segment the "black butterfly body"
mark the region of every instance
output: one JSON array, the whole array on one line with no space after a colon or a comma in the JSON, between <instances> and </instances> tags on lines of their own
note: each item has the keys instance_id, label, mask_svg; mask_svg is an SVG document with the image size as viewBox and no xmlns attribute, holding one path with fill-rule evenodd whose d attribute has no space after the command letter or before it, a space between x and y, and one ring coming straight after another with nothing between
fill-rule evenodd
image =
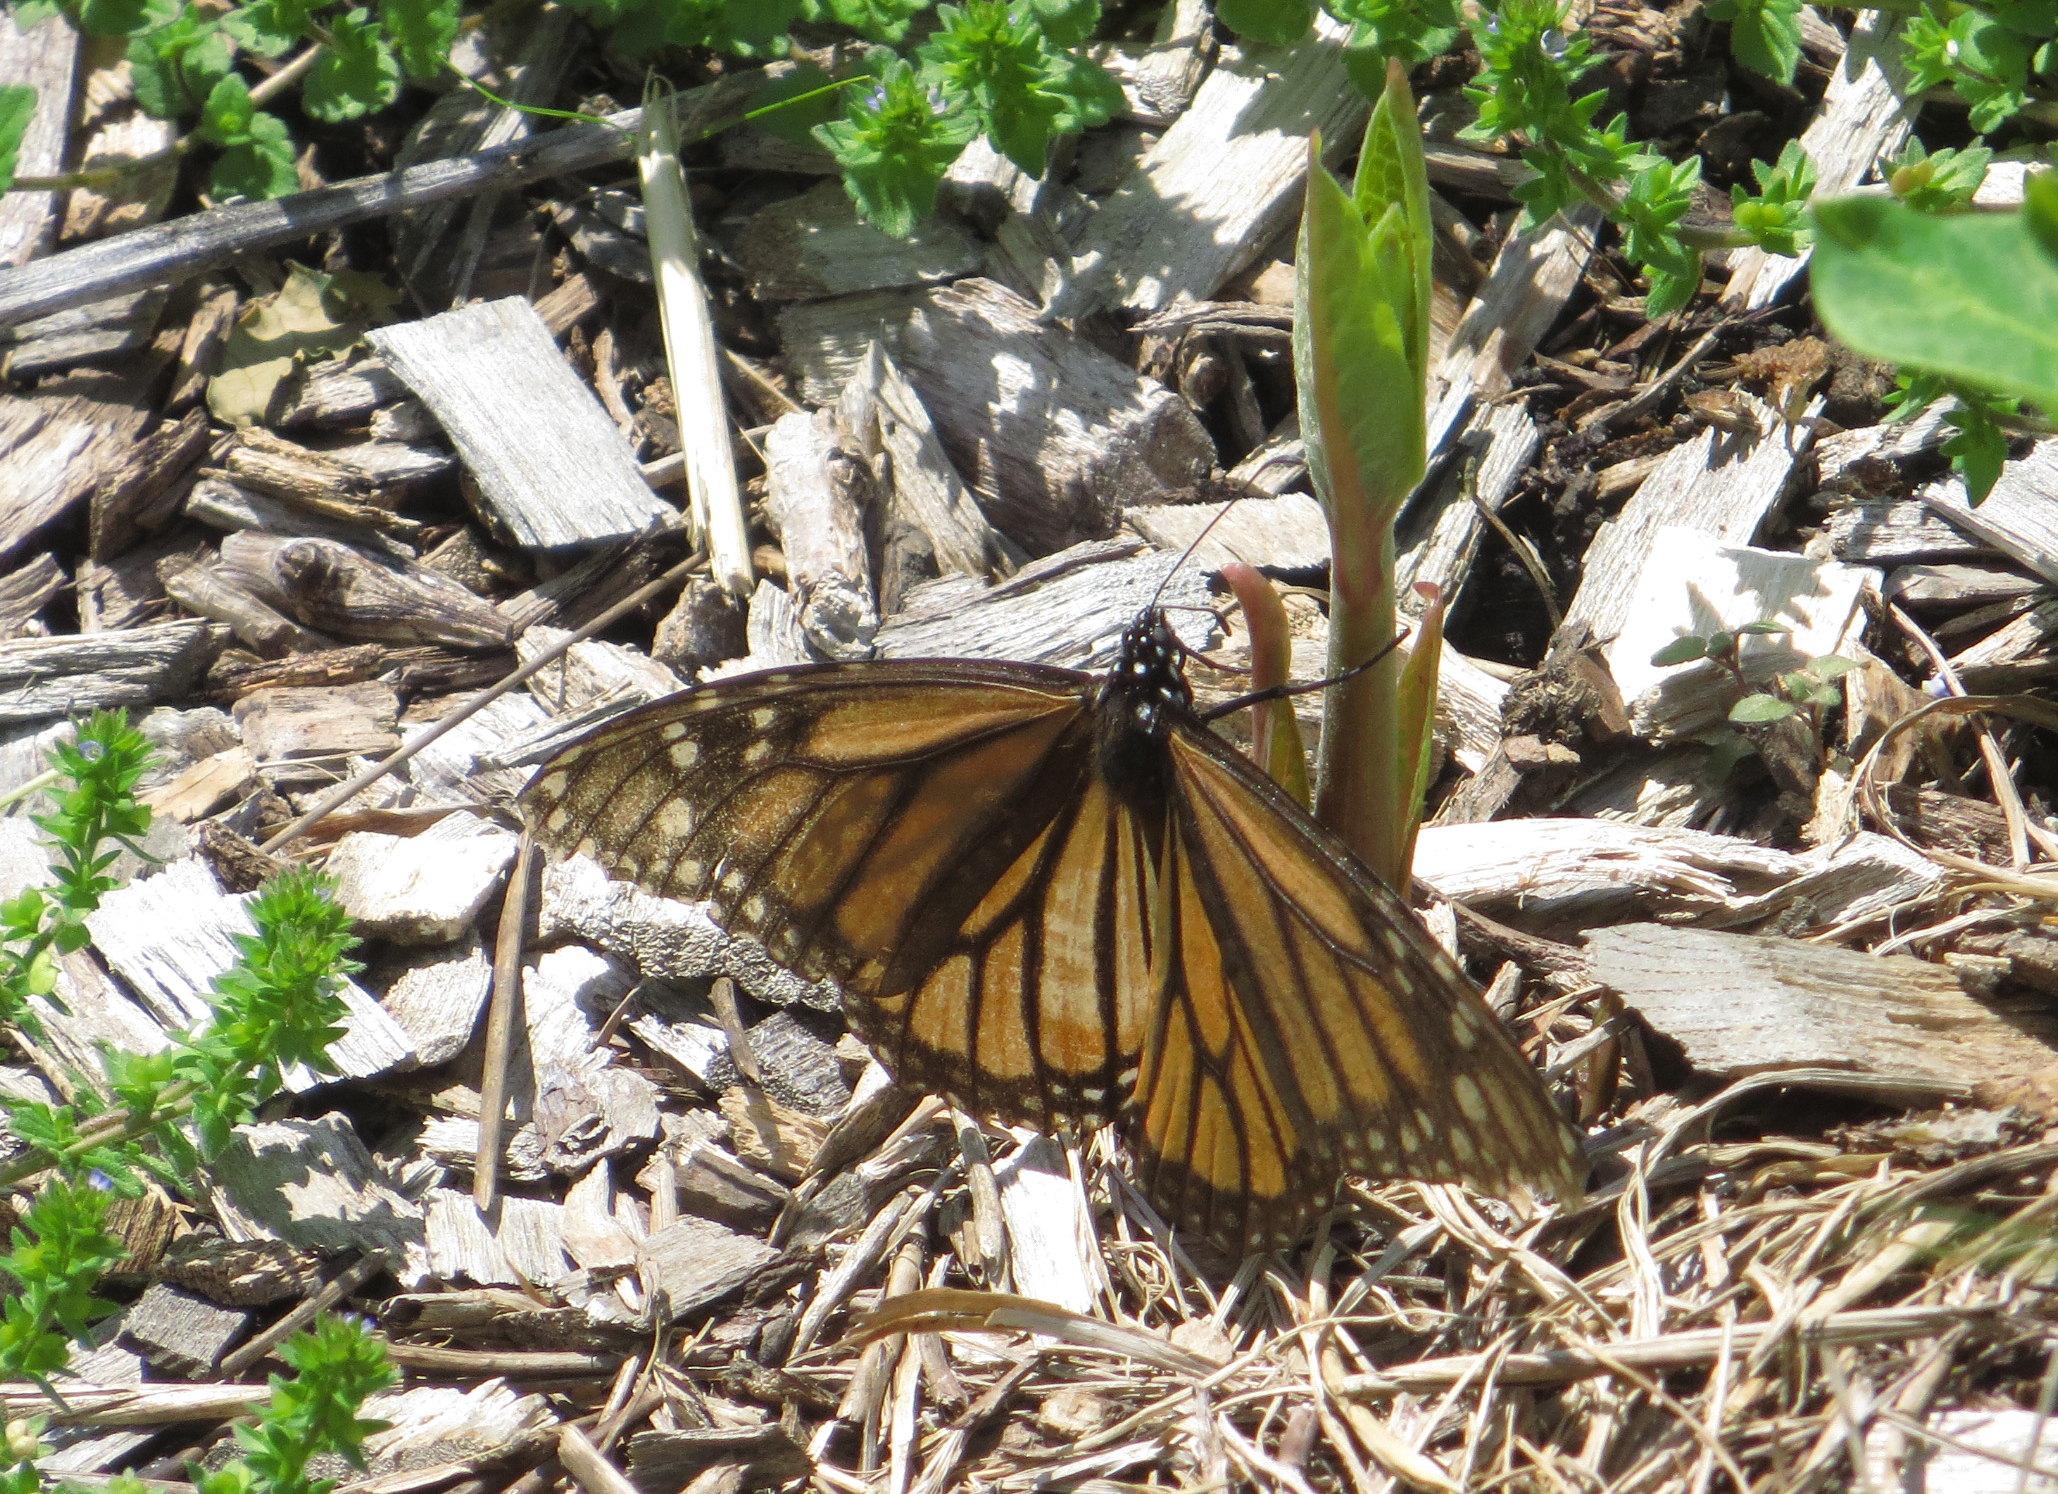
<instances>
[{"instance_id":1,"label":"black butterfly body","mask_svg":"<svg viewBox=\"0 0 2058 1494\"><path fill-rule=\"evenodd\" d=\"M1068 1132L1112 1122L1135 1156L1143 1191L1172 1222L1237 1251L1289 1243L1303 1234L1345 1173L1463 1181L1504 1192L1518 1183L1574 1198L1583 1173L1577 1138L1482 1001L1389 889L1196 714L1172 630L1154 607L1132 623L1106 676L1028 664L948 660L816 665L740 677L655 702L605 724L543 766L522 795L531 831L551 850L585 853L658 894L708 901L723 928L755 937L784 965L842 987L851 1024L897 1078L997 1120Z\"/></svg>"}]
</instances>

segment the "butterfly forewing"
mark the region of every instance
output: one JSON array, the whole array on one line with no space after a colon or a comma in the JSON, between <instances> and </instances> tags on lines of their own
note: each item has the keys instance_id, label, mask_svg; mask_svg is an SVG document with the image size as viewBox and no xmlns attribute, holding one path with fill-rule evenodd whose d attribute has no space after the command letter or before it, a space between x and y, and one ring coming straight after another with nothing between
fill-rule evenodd
<instances>
[{"instance_id":1,"label":"butterfly forewing","mask_svg":"<svg viewBox=\"0 0 2058 1494\"><path fill-rule=\"evenodd\" d=\"M1165 902L1179 935L1165 939L1164 998L1146 1040L1138 1107L1124 1129L1154 1190L1180 1222L1237 1245L1293 1239L1322 1207L1341 1172L1464 1182L1502 1193L1520 1184L1562 1196L1578 1196L1578 1143L1527 1064L1473 990L1394 897L1253 768L1196 724L1173 733Z\"/></svg>"},{"instance_id":2,"label":"butterfly forewing","mask_svg":"<svg viewBox=\"0 0 2058 1494\"><path fill-rule=\"evenodd\" d=\"M758 937L782 964L842 986L852 1024L899 1078L1001 1119L1069 1128L1105 1121L1134 1077L1148 998L1148 947L1133 936L1144 924L1150 866L1138 826L1093 779L1086 676L1016 665L885 663L811 668L752 677L657 702L604 726L554 759L524 792L524 813L545 846L591 854L608 870L667 896L707 900L725 929Z\"/></svg>"}]
</instances>

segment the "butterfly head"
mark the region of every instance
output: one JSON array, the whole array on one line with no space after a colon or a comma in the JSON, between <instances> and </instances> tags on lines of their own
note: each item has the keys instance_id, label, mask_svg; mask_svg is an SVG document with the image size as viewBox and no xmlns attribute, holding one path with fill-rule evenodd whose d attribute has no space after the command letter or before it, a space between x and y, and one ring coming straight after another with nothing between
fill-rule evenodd
<instances>
[{"instance_id":1,"label":"butterfly head","mask_svg":"<svg viewBox=\"0 0 2058 1494\"><path fill-rule=\"evenodd\" d=\"M1096 703L1112 727L1156 742L1168 735L1175 720L1192 710L1193 695L1184 673L1182 647L1160 607L1146 608L1123 632L1114 665L1102 683Z\"/></svg>"}]
</instances>

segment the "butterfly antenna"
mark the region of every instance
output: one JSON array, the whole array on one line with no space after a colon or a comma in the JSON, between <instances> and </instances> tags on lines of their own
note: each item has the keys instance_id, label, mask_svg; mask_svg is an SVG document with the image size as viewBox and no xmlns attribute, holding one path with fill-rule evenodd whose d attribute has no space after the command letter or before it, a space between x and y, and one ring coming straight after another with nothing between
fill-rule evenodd
<instances>
[{"instance_id":1,"label":"butterfly antenna","mask_svg":"<svg viewBox=\"0 0 2058 1494\"><path fill-rule=\"evenodd\" d=\"M1213 529L1237 502L1250 495L1252 490L1237 490L1228 498L1181 552L1172 567L1168 568L1146 605L1146 611L1156 608L1164 590L1172 578L1194 554Z\"/></svg>"},{"instance_id":2,"label":"butterfly antenna","mask_svg":"<svg viewBox=\"0 0 2058 1494\"><path fill-rule=\"evenodd\" d=\"M1283 699L1320 691L1342 683L1372 668L1403 643L1412 630L1403 630L1373 657L1334 675L1310 682L1275 686L1238 696L1200 713L1202 721L1213 721L1245 708L1277 699Z\"/></svg>"}]
</instances>

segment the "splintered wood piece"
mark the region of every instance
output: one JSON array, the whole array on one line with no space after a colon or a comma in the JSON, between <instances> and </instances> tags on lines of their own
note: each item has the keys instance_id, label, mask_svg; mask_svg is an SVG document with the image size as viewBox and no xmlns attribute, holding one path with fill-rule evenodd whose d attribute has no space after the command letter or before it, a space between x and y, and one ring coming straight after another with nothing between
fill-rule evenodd
<instances>
[{"instance_id":1,"label":"splintered wood piece","mask_svg":"<svg viewBox=\"0 0 2058 1494\"><path fill-rule=\"evenodd\" d=\"M1975 506L1960 479L1929 485L1919 495L1929 510L1975 539L2010 557L2048 583L2058 584L2058 518L2054 518L2054 504L2058 504L2058 440L2047 439L2037 443L2023 458L2008 460L1989 494Z\"/></svg>"},{"instance_id":2,"label":"splintered wood piece","mask_svg":"<svg viewBox=\"0 0 2058 1494\"><path fill-rule=\"evenodd\" d=\"M197 407L177 421L160 424L115 463L89 499L88 552L97 557L128 549L144 532L160 530L169 522L192 483L188 473L208 449L214 435L206 411Z\"/></svg>"},{"instance_id":3,"label":"splintered wood piece","mask_svg":"<svg viewBox=\"0 0 2058 1494\"><path fill-rule=\"evenodd\" d=\"M397 1256L422 1241L422 1208L391 1185L347 1117L332 1113L313 1120L255 1121L238 1128L200 1181L225 1234L233 1241L282 1241L304 1249L328 1252L387 1250Z\"/></svg>"},{"instance_id":4,"label":"splintered wood piece","mask_svg":"<svg viewBox=\"0 0 2058 1494\"><path fill-rule=\"evenodd\" d=\"M0 85L25 85L35 91L35 103L18 146L14 173L21 176L57 175L66 168L66 150L75 106L74 91L82 34L66 18L52 13L37 25L22 31L8 11L0 11ZM0 267L20 265L47 253L55 240L61 194L51 191L12 190L0 197Z\"/></svg>"},{"instance_id":5,"label":"splintered wood piece","mask_svg":"<svg viewBox=\"0 0 2058 1494\"><path fill-rule=\"evenodd\" d=\"M449 578L423 568L330 539L280 537L247 531L227 535L221 545L221 564L231 577L284 613L330 636L394 643L433 643L474 650L506 648L512 640L508 623L492 605Z\"/></svg>"},{"instance_id":6,"label":"splintered wood piece","mask_svg":"<svg viewBox=\"0 0 2058 1494\"><path fill-rule=\"evenodd\" d=\"M1951 562L1990 558L1996 554L1994 547L1955 526L1919 498L1863 500L1832 511L1826 526L1833 556L1854 563L1890 564L1914 562Z\"/></svg>"},{"instance_id":7,"label":"splintered wood piece","mask_svg":"<svg viewBox=\"0 0 2058 1494\"><path fill-rule=\"evenodd\" d=\"M352 356L295 364L278 387L268 410L269 421L281 430L329 430L362 427L376 411L407 399L406 386L382 359L360 351Z\"/></svg>"},{"instance_id":8,"label":"splintered wood piece","mask_svg":"<svg viewBox=\"0 0 2058 1494\"><path fill-rule=\"evenodd\" d=\"M1006 659L1047 663L1091 671L1111 665L1121 631L1155 595L1181 639L1195 648L1205 647L1213 638L1205 571L1131 540L1087 542L1033 564L1007 580L989 587L964 578L944 578L916 589L903 613L882 627L876 639L880 656Z\"/></svg>"},{"instance_id":9,"label":"splintered wood piece","mask_svg":"<svg viewBox=\"0 0 2058 1494\"><path fill-rule=\"evenodd\" d=\"M766 206L750 216L735 239L734 253L750 282L753 298L760 303L815 299L874 290L951 281L980 272L984 249L970 232L950 218L935 214L917 222L908 238L892 236L859 217L853 202L839 183L831 181Z\"/></svg>"},{"instance_id":10,"label":"splintered wood piece","mask_svg":"<svg viewBox=\"0 0 2058 1494\"><path fill-rule=\"evenodd\" d=\"M530 693L548 708L559 713L576 712L608 704L650 701L686 688L687 681L647 653L596 639L588 639L575 643L525 682ZM516 644L516 657L523 665L548 649L558 646L569 635L565 629L534 625L523 632Z\"/></svg>"},{"instance_id":11,"label":"splintered wood piece","mask_svg":"<svg viewBox=\"0 0 2058 1494\"><path fill-rule=\"evenodd\" d=\"M1453 605L1468 580L1487 524L1480 510L1497 511L1529 471L1542 439L1540 428L1520 403L1479 406L1451 446L1452 458L1440 477L1408 504L1397 536L1395 588L1405 610L1419 606L1411 590L1420 581L1441 587L1446 607Z\"/></svg>"},{"instance_id":12,"label":"splintered wood piece","mask_svg":"<svg viewBox=\"0 0 2058 1494\"><path fill-rule=\"evenodd\" d=\"M1441 451L1451 433L1479 397L1503 392L1557 320L1570 296L1580 287L1586 267L1596 250L1602 218L1596 209L1582 205L1508 239L1436 361L1431 375L1443 387L1432 403L1428 427L1431 454Z\"/></svg>"},{"instance_id":13,"label":"splintered wood piece","mask_svg":"<svg viewBox=\"0 0 2058 1494\"><path fill-rule=\"evenodd\" d=\"M250 530L289 538L318 537L333 539L403 560L413 559L404 542L419 532L418 525L371 504L329 493L297 493L288 499L246 488L208 474L196 480L184 503L186 517L216 529L231 532Z\"/></svg>"},{"instance_id":14,"label":"splintered wood piece","mask_svg":"<svg viewBox=\"0 0 2058 1494\"><path fill-rule=\"evenodd\" d=\"M1318 572L1328 567L1330 547L1327 519L1318 501L1308 494L1290 493L1272 498L1245 498L1222 503L1201 503L1128 508L1123 511L1124 522L1160 549L1179 555L1206 531L1190 562L1217 574L1223 564L1234 559L1269 570L1290 573Z\"/></svg>"},{"instance_id":15,"label":"splintered wood piece","mask_svg":"<svg viewBox=\"0 0 2058 1494\"><path fill-rule=\"evenodd\" d=\"M160 290L145 290L74 308L0 330L0 376L24 386L43 375L92 364L111 364L148 346L153 341L167 295Z\"/></svg>"},{"instance_id":16,"label":"splintered wood piece","mask_svg":"<svg viewBox=\"0 0 2058 1494\"><path fill-rule=\"evenodd\" d=\"M758 1424L639 1432L627 1440L631 1481L640 1489L692 1489L697 1494L716 1494L725 1490L772 1487L809 1477L817 1462L783 1425L769 1422Z\"/></svg>"},{"instance_id":17,"label":"splintered wood piece","mask_svg":"<svg viewBox=\"0 0 2058 1494\"><path fill-rule=\"evenodd\" d=\"M1828 928L1890 917L1897 911L1932 897L1944 889L1948 875L1935 862L1890 837L1865 830L1796 857L1796 876L1758 898L1746 899L1728 913L1712 915L1709 921L1718 924L1756 924L1779 918L1784 932L1796 936L1807 930Z\"/></svg>"},{"instance_id":18,"label":"splintered wood piece","mask_svg":"<svg viewBox=\"0 0 2058 1494\"><path fill-rule=\"evenodd\" d=\"M1288 49L1227 47L1185 111L1152 145L1126 181L1100 206L1077 242L1069 280L1049 304L1053 319L1074 320L1103 309L1153 313L1181 296L1205 301L1297 219L1306 178L1309 137L1316 132L1338 149L1355 144L1370 105L1350 78L1341 46L1350 28L1325 14L1316 18L1316 43Z\"/></svg>"},{"instance_id":19,"label":"splintered wood piece","mask_svg":"<svg viewBox=\"0 0 2058 1494\"><path fill-rule=\"evenodd\" d=\"M1663 525L1651 533L1635 574L1625 578L1615 636L1602 650L1638 734L1648 738L1688 735L1723 719L1741 693L1729 672L1710 660L1670 666L1652 663L1653 656L1681 636L1702 636L1764 620L1782 625L1785 633L1746 635L1740 639L1739 661L1747 677L1757 684L1808 660L1836 654L1862 620L1858 602L1868 586L1877 584L1877 571L1795 554L1713 542L1700 532Z\"/></svg>"},{"instance_id":20,"label":"splintered wood piece","mask_svg":"<svg viewBox=\"0 0 2058 1494\"><path fill-rule=\"evenodd\" d=\"M1973 690L2002 690L2019 687L2058 670L2058 600L2047 600L2033 607L1951 657L1951 666Z\"/></svg>"},{"instance_id":21,"label":"splintered wood piece","mask_svg":"<svg viewBox=\"0 0 2058 1494\"><path fill-rule=\"evenodd\" d=\"M1214 468L1213 440L1184 400L1056 323L1042 319L1033 305L993 281L974 279L915 294L879 292L791 308L779 318L784 344L812 405L830 405L886 327L894 330L890 349L930 413L946 450L994 525L1036 554L1110 531L1121 505L1176 500Z\"/></svg>"},{"instance_id":22,"label":"splintered wood piece","mask_svg":"<svg viewBox=\"0 0 2058 1494\"><path fill-rule=\"evenodd\" d=\"M690 576L673 607L658 623L651 648L651 658L684 675L743 656L747 652L746 609L723 587L708 576Z\"/></svg>"},{"instance_id":23,"label":"splintered wood piece","mask_svg":"<svg viewBox=\"0 0 2058 1494\"><path fill-rule=\"evenodd\" d=\"M1606 648L1625 624L1657 530L1668 525L1701 537L1708 545L1748 545L1779 496L1793 467L1807 449L1809 428L1804 422L1788 430L1776 410L1748 395L1741 395L1756 422L1756 435L1733 435L1712 426L1668 452L1613 521L1603 524L1587 551L1581 585L1566 608L1565 628L1582 626Z\"/></svg>"},{"instance_id":24,"label":"splintered wood piece","mask_svg":"<svg viewBox=\"0 0 2058 1494\"><path fill-rule=\"evenodd\" d=\"M214 1304L163 1283L150 1285L140 1298L120 1315L118 1334L142 1353L146 1361L166 1377L192 1379L211 1375L229 1349L250 1331L252 1315Z\"/></svg>"},{"instance_id":25,"label":"splintered wood piece","mask_svg":"<svg viewBox=\"0 0 2058 1494\"><path fill-rule=\"evenodd\" d=\"M2048 1015L2025 1010L2002 1011L1967 994L1958 977L1947 968L1907 956L1884 956L1791 940L1640 923L1593 931L1585 937L1594 978L1614 989L1654 1030L1680 1044L1693 1067L1725 1079L1788 1069L1825 1069L1863 1075L1927 1099L1946 1093L1965 1098L2048 1073L2057 1057L2058 1024Z\"/></svg>"},{"instance_id":26,"label":"splintered wood piece","mask_svg":"<svg viewBox=\"0 0 2058 1494\"><path fill-rule=\"evenodd\" d=\"M1742 879L1760 886L1795 876L1802 869L1798 857L1737 838L1689 830L1657 829L1600 821L1531 818L1478 824L1428 825L1419 834L1414 870L1416 878L1447 900L1464 905L1514 907L1527 917L1594 919L1641 903L1692 910L1732 904Z\"/></svg>"},{"instance_id":27,"label":"splintered wood piece","mask_svg":"<svg viewBox=\"0 0 2058 1494\"><path fill-rule=\"evenodd\" d=\"M139 436L155 420L155 408L146 392L164 362L155 352L129 359L119 370L85 370L45 382L28 395L0 394L0 471L6 472L6 501L0 504L0 558L6 558L34 535L121 472Z\"/></svg>"},{"instance_id":28,"label":"splintered wood piece","mask_svg":"<svg viewBox=\"0 0 2058 1494\"><path fill-rule=\"evenodd\" d=\"M0 642L0 726L33 722L119 706L139 706L187 695L228 637L228 630L212 623L182 619L119 631Z\"/></svg>"},{"instance_id":29,"label":"splintered wood piece","mask_svg":"<svg viewBox=\"0 0 2058 1494\"><path fill-rule=\"evenodd\" d=\"M789 590L808 641L821 656L831 659L869 658L879 621L870 578L870 559L864 536L864 511L873 504L871 471L844 442L834 412L789 413L774 423L764 440L766 470L765 515L779 538L786 562Z\"/></svg>"},{"instance_id":30,"label":"splintered wood piece","mask_svg":"<svg viewBox=\"0 0 2058 1494\"><path fill-rule=\"evenodd\" d=\"M501 883L514 859L518 838L514 833L468 814L450 814L418 835L404 837L366 832L346 834L332 850L325 869L336 879L336 901L351 915L364 935L403 945L445 944L464 934Z\"/></svg>"},{"instance_id":31,"label":"splintered wood piece","mask_svg":"<svg viewBox=\"0 0 2058 1494\"><path fill-rule=\"evenodd\" d=\"M217 561L202 562L174 553L158 565L158 575L165 594L188 612L228 627L242 643L262 656L273 657L290 653L300 654L337 647L337 639L301 625L281 612L249 585L249 579Z\"/></svg>"},{"instance_id":32,"label":"splintered wood piece","mask_svg":"<svg viewBox=\"0 0 2058 1494\"><path fill-rule=\"evenodd\" d=\"M95 947L166 1030L204 1027L212 1014L211 985L239 958L231 936L254 932L247 910L248 898L225 893L202 861L187 858L110 893L86 920ZM418 1057L400 1026L353 980L345 978L338 989L346 1008L342 1034L328 1051L342 1078L364 1078L417 1064ZM283 1072L282 1083L295 1094L337 1081L337 1075L319 1076L297 1063Z\"/></svg>"},{"instance_id":33,"label":"splintered wood piece","mask_svg":"<svg viewBox=\"0 0 2058 1494\"><path fill-rule=\"evenodd\" d=\"M639 1271L646 1298L659 1322L669 1322L709 1306L743 1288L780 1259L780 1252L759 1238L740 1234L710 1220L687 1215L641 1242L638 1248Z\"/></svg>"},{"instance_id":34,"label":"splintered wood piece","mask_svg":"<svg viewBox=\"0 0 2058 1494\"><path fill-rule=\"evenodd\" d=\"M256 426L239 429L222 462L222 471L237 484L317 511L341 503L361 503L374 510L387 510L382 527L394 533L412 532L416 526L389 513L415 491L448 475L454 460L445 452L400 442L365 440L319 449L300 445Z\"/></svg>"},{"instance_id":35,"label":"splintered wood piece","mask_svg":"<svg viewBox=\"0 0 2058 1494\"><path fill-rule=\"evenodd\" d=\"M490 988L491 966L478 934L469 931L450 947L427 951L380 967L378 986L383 992L382 1005L407 1034L425 1068L435 1068L461 1055L470 1045Z\"/></svg>"},{"instance_id":36,"label":"splintered wood piece","mask_svg":"<svg viewBox=\"0 0 2058 1494\"><path fill-rule=\"evenodd\" d=\"M301 781L330 776L330 769L351 755L379 756L400 745L396 729L398 698L390 685L367 680L339 686L273 687L255 689L235 702L233 713L247 746L270 778L282 781Z\"/></svg>"},{"instance_id":37,"label":"splintered wood piece","mask_svg":"<svg viewBox=\"0 0 2058 1494\"><path fill-rule=\"evenodd\" d=\"M889 614L900 610L910 589L921 581L954 572L989 578L1010 558L1008 542L990 525L944 451L933 422L917 391L876 339L838 397L837 416L886 487L878 508L878 569L880 601Z\"/></svg>"},{"instance_id":38,"label":"splintered wood piece","mask_svg":"<svg viewBox=\"0 0 2058 1494\"><path fill-rule=\"evenodd\" d=\"M0 640L30 633L42 609L58 593L66 578L54 557L46 551L0 577Z\"/></svg>"},{"instance_id":39,"label":"splintered wood piece","mask_svg":"<svg viewBox=\"0 0 2058 1494\"><path fill-rule=\"evenodd\" d=\"M498 1460L527 1433L553 1423L549 1400L541 1394L519 1392L497 1377L465 1389L428 1385L380 1393L367 1399L360 1414L383 1428L368 1435L364 1443L367 1471L374 1480L399 1478L408 1471Z\"/></svg>"},{"instance_id":40,"label":"splintered wood piece","mask_svg":"<svg viewBox=\"0 0 2058 1494\"><path fill-rule=\"evenodd\" d=\"M511 297L373 331L368 338L395 372L437 417L476 483L483 518L520 547L552 549L625 538L678 524L678 514L651 492L621 434L588 386L575 374L529 302Z\"/></svg>"},{"instance_id":41,"label":"splintered wood piece","mask_svg":"<svg viewBox=\"0 0 2058 1494\"><path fill-rule=\"evenodd\" d=\"M1954 563L1902 565L1890 573L1881 587L1882 598L1919 613L1943 611L1957 612L1994 604L2020 602L2047 591L2046 584L2036 577L1994 567Z\"/></svg>"},{"instance_id":42,"label":"splintered wood piece","mask_svg":"<svg viewBox=\"0 0 2058 1494\"><path fill-rule=\"evenodd\" d=\"M1095 1224L1083 1192L1071 1174L1063 1148L1047 1137L1036 1136L1021 1145L993 1169L1009 1243L1009 1262L1015 1288L1020 1294L1081 1313L1091 1313L1107 1283L1097 1249Z\"/></svg>"}]
</instances>

